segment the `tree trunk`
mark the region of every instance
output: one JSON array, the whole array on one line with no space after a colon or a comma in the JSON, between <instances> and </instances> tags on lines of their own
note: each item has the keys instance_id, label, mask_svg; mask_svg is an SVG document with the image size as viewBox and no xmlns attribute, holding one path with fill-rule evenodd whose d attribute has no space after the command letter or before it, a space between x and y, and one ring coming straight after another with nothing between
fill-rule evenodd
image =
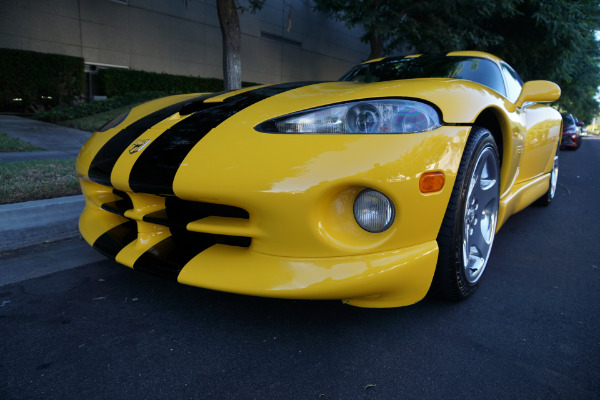
<instances>
[{"instance_id":1,"label":"tree trunk","mask_svg":"<svg viewBox=\"0 0 600 400\"><path fill-rule=\"evenodd\" d=\"M234 0L217 0L217 8L222 35L223 47L223 72L224 86L225 90L241 89L241 33L237 10Z\"/></svg>"},{"instance_id":2,"label":"tree trunk","mask_svg":"<svg viewBox=\"0 0 600 400\"><path fill-rule=\"evenodd\" d=\"M380 58L383 56L383 43L380 36L376 34L372 29L369 33L369 39L371 50L369 57L369 59L373 59Z\"/></svg>"}]
</instances>

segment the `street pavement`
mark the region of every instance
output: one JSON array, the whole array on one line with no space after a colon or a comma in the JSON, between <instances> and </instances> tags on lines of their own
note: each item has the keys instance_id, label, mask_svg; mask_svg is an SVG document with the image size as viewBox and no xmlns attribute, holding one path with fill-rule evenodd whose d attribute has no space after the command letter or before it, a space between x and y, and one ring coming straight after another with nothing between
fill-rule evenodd
<instances>
[{"instance_id":1,"label":"street pavement","mask_svg":"<svg viewBox=\"0 0 600 400\"><path fill-rule=\"evenodd\" d=\"M255 399L446 399L461 398L498 399L597 399L600 392L600 302L600 249L597 245L600 186L594 171L599 169L600 138L586 138L580 150L562 152L558 194L549 208L529 207L509 219L497 236L484 282L478 292L465 302L449 303L429 297L415 306L396 309L356 309L337 302L264 299L217 292L189 287L132 270L100 256L77 236L0 253L0 380L0 399L124 398Z\"/></svg>"},{"instance_id":2,"label":"street pavement","mask_svg":"<svg viewBox=\"0 0 600 400\"><path fill-rule=\"evenodd\" d=\"M45 159L57 159L76 158L80 150L83 145L92 134L88 132L31 119L8 115L0 115L0 132L6 133L10 136L20 139L44 149L44 151L30 152L6 153L0 153L0 162L19 161Z\"/></svg>"},{"instance_id":3,"label":"street pavement","mask_svg":"<svg viewBox=\"0 0 600 400\"><path fill-rule=\"evenodd\" d=\"M0 205L0 253L42 243L74 237L78 234L77 222L84 205L83 195L11 204ZM38 146L45 151L5 153L0 151L0 162L9 162L33 160L43 160L76 158L85 141L92 135L88 132L21 117L6 115L0 115L0 132Z\"/></svg>"},{"instance_id":4,"label":"street pavement","mask_svg":"<svg viewBox=\"0 0 600 400\"><path fill-rule=\"evenodd\" d=\"M549 207L529 207L510 218L498 233L480 290L464 302L447 302L429 297L414 306L394 309L359 309L334 301L293 301L242 296L190 287L127 268L107 259L29 279L46 257L55 257L48 270L81 255L69 253L79 245L75 239L16 251L14 257L0 258L0 264L32 263L26 275L0 287L0 399L225 399L237 400L266 399L365 400L416 399L557 399L598 400L600 391L600 249L598 239L600 181L593 171L600 169L600 138L586 138L580 150L561 152L557 196Z\"/></svg>"}]
</instances>

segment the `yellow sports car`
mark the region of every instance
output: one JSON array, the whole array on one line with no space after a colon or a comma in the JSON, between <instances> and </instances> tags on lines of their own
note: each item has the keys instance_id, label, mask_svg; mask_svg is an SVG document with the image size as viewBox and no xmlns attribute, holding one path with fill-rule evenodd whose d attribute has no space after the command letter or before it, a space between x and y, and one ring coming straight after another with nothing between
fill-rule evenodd
<instances>
[{"instance_id":1,"label":"yellow sports car","mask_svg":"<svg viewBox=\"0 0 600 400\"><path fill-rule=\"evenodd\" d=\"M337 82L304 82L259 86L225 93L178 95L156 100L137 107L94 134L80 152L76 167L87 204L80 218L80 230L87 243L119 263L199 287L251 295L303 299L340 299L349 304L365 307L394 307L415 303L425 296L433 282L446 297L458 299L470 296L480 284L497 230L510 215L537 201L549 205L556 190L562 117L556 110L538 103L558 100L561 88L549 81L523 82L510 66L496 57L482 52L455 52L442 56L420 55L373 60L356 66Z\"/></svg>"}]
</instances>

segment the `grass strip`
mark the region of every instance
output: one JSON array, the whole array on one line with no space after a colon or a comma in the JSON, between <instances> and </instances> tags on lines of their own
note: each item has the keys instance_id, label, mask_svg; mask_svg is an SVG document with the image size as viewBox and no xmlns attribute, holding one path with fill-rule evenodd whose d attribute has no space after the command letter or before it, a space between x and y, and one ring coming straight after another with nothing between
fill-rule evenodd
<instances>
[{"instance_id":1,"label":"grass strip","mask_svg":"<svg viewBox=\"0 0 600 400\"><path fill-rule=\"evenodd\" d=\"M23 152L40 151L44 149L36 146L17 138L14 138L5 133L0 133L0 152Z\"/></svg>"},{"instance_id":2,"label":"grass strip","mask_svg":"<svg viewBox=\"0 0 600 400\"><path fill-rule=\"evenodd\" d=\"M6 162L0 163L0 204L5 204L75 195L81 193L75 170L75 159L67 160L47 160L12 162Z\"/></svg>"},{"instance_id":3,"label":"grass strip","mask_svg":"<svg viewBox=\"0 0 600 400\"><path fill-rule=\"evenodd\" d=\"M56 124L90 132L95 132L118 116L126 112L137 104L133 104L100 113L78 118L62 121L57 121Z\"/></svg>"}]
</instances>

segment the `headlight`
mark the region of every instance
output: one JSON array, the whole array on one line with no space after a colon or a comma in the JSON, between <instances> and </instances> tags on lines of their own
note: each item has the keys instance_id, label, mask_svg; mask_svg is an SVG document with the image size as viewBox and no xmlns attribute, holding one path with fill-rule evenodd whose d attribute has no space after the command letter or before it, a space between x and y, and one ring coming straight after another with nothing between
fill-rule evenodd
<instances>
[{"instance_id":1,"label":"headlight","mask_svg":"<svg viewBox=\"0 0 600 400\"><path fill-rule=\"evenodd\" d=\"M267 121L257 126L256 130L268 133L316 134L400 134L424 132L434 130L440 126L438 114L432 106L417 101L397 99L381 99L356 102L352 102L317 108L292 114Z\"/></svg>"},{"instance_id":2,"label":"headlight","mask_svg":"<svg viewBox=\"0 0 600 400\"><path fill-rule=\"evenodd\" d=\"M353 209L355 218L359 226L368 232L377 233L382 232L388 229L394 221L395 215L395 209L391 200L382 193L372 189L365 189L359 193L355 200Z\"/></svg>"}]
</instances>

